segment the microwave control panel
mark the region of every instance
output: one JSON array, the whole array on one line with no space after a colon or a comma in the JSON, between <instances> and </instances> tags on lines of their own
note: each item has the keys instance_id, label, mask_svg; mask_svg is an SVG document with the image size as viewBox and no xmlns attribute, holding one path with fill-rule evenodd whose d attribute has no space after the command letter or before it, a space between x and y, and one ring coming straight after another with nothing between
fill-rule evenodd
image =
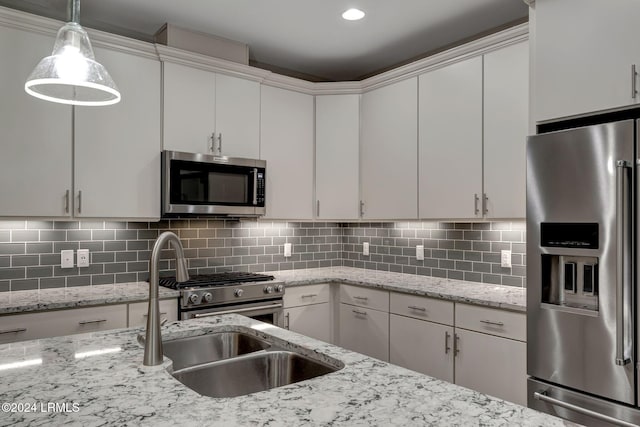
<instances>
[{"instance_id":1,"label":"microwave control panel","mask_svg":"<svg viewBox=\"0 0 640 427\"><path fill-rule=\"evenodd\" d=\"M266 182L265 173L264 169L257 171L257 192L256 190L257 198L257 206L265 206L265 192Z\"/></svg>"}]
</instances>

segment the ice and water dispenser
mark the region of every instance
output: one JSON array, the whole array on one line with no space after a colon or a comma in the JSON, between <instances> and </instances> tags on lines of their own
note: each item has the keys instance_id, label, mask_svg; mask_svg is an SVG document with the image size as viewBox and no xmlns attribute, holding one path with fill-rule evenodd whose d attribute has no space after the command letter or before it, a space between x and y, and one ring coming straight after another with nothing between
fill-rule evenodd
<instances>
[{"instance_id":1,"label":"ice and water dispenser","mask_svg":"<svg viewBox=\"0 0 640 427\"><path fill-rule=\"evenodd\" d=\"M598 311L598 290L599 276L598 257L585 255L585 249L598 250L598 223L542 223L540 230L541 246L549 249L542 256L542 303L551 304L566 307ZM562 250L555 251L550 248L557 248Z\"/></svg>"}]
</instances>

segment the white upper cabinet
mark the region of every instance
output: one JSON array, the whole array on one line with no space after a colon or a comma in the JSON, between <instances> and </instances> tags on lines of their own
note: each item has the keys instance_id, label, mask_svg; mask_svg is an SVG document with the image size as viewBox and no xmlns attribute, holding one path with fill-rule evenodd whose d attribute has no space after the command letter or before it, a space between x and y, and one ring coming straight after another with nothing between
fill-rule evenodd
<instances>
[{"instance_id":1,"label":"white upper cabinet","mask_svg":"<svg viewBox=\"0 0 640 427\"><path fill-rule=\"evenodd\" d=\"M535 5L535 47L534 56L535 104L534 119L542 121L632 105L640 102L640 95L632 93L632 87L640 83L638 77L632 78L632 68L634 64L640 71L640 50L637 45L640 38L640 8L637 0L536 0Z\"/></svg>"},{"instance_id":2,"label":"white upper cabinet","mask_svg":"<svg viewBox=\"0 0 640 427\"><path fill-rule=\"evenodd\" d=\"M261 89L261 158L267 162L266 177L266 217L282 219L313 219L313 214L314 126L314 103L313 96L292 91L263 85Z\"/></svg>"},{"instance_id":3,"label":"white upper cabinet","mask_svg":"<svg viewBox=\"0 0 640 427\"><path fill-rule=\"evenodd\" d=\"M163 148L167 150L191 152L196 153L210 153L213 134L215 130L215 114L216 110L215 97L215 73L168 62L162 63L163 71Z\"/></svg>"},{"instance_id":4,"label":"white upper cabinet","mask_svg":"<svg viewBox=\"0 0 640 427\"><path fill-rule=\"evenodd\" d=\"M484 55L484 184L486 216L492 218L524 218L526 186L525 172L526 156L525 149L528 132L529 112L529 55L528 42L522 42Z\"/></svg>"},{"instance_id":5,"label":"white upper cabinet","mask_svg":"<svg viewBox=\"0 0 640 427\"><path fill-rule=\"evenodd\" d=\"M121 103L105 107L75 107L75 153L74 168L75 172L74 215L82 217L135 218L160 218L160 63L156 59L95 47L96 58L105 66L120 89L122 96Z\"/></svg>"},{"instance_id":6,"label":"white upper cabinet","mask_svg":"<svg viewBox=\"0 0 640 427\"><path fill-rule=\"evenodd\" d=\"M163 139L164 149L200 153L206 153L236 157L259 158L260 106L260 86L258 82L234 77L170 62L163 62L163 104L164 130Z\"/></svg>"},{"instance_id":7,"label":"white upper cabinet","mask_svg":"<svg viewBox=\"0 0 640 427\"><path fill-rule=\"evenodd\" d=\"M475 57L424 74L419 77L419 157L420 165L419 190L420 218L445 218L449 219L481 217L482 179L482 57Z\"/></svg>"},{"instance_id":8,"label":"white upper cabinet","mask_svg":"<svg viewBox=\"0 0 640 427\"><path fill-rule=\"evenodd\" d=\"M316 97L316 150L316 217L320 219L359 219L359 149L360 95L324 95Z\"/></svg>"},{"instance_id":9,"label":"white upper cabinet","mask_svg":"<svg viewBox=\"0 0 640 427\"><path fill-rule=\"evenodd\" d=\"M227 156L257 159L260 154L259 150L260 128L260 83L221 74L216 74L216 135L218 139L216 143L222 154Z\"/></svg>"},{"instance_id":10,"label":"white upper cabinet","mask_svg":"<svg viewBox=\"0 0 640 427\"><path fill-rule=\"evenodd\" d=\"M2 150L0 161L0 216L22 216L65 217L70 215L70 206L67 202L67 192L71 198L72 164L71 148L72 138L71 106L42 101L29 95L24 90L25 81L40 59L51 54L55 38L0 26L0 55L3 59L0 63L0 91L2 98L0 105L0 130Z\"/></svg>"},{"instance_id":11,"label":"white upper cabinet","mask_svg":"<svg viewBox=\"0 0 640 427\"><path fill-rule=\"evenodd\" d=\"M364 93L362 99L361 178L361 193L364 219L416 219L418 214L417 197L418 162L416 158L417 154L417 123L418 117L417 78L415 77Z\"/></svg>"}]
</instances>

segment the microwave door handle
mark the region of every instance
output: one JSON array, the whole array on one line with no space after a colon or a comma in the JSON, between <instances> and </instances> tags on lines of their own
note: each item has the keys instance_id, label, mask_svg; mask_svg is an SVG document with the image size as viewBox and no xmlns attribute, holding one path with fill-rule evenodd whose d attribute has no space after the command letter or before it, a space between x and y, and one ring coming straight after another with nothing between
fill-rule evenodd
<instances>
[{"instance_id":1,"label":"microwave door handle","mask_svg":"<svg viewBox=\"0 0 640 427\"><path fill-rule=\"evenodd\" d=\"M627 286L628 276L627 272L629 259L628 234L628 202L627 198L628 192L628 184L627 179L629 164L623 160L616 161L616 228L617 250L616 281L616 301L615 305L616 323L616 356L615 363L619 366L623 366L630 363L630 358L626 354L625 312L624 308L625 293L629 291Z\"/></svg>"},{"instance_id":2,"label":"microwave door handle","mask_svg":"<svg viewBox=\"0 0 640 427\"><path fill-rule=\"evenodd\" d=\"M258 182L257 181L258 169L256 168L254 168L252 174L253 172L253 205L257 205L257 186Z\"/></svg>"}]
</instances>

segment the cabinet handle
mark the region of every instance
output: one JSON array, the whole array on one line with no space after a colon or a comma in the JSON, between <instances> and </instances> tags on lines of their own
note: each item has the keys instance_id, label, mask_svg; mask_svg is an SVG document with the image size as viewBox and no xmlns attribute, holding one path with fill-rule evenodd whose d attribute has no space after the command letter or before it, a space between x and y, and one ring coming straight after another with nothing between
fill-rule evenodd
<instances>
[{"instance_id":1,"label":"cabinet handle","mask_svg":"<svg viewBox=\"0 0 640 427\"><path fill-rule=\"evenodd\" d=\"M365 301L368 300L368 297L360 296L353 296L354 299L361 300Z\"/></svg>"},{"instance_id":2,"label":"cabinet handle","mask_svg":"<svg viewBox=\"0 0 640 427\"><path fill-rule=\"evenodd\" d=\"M161 312L160 315L163 316L163 315L165 316L168 314L165 312ZM143 317L147 318L148 316L148 314L144 314Z\"/></svg>"},{"instance_id":3,"label":"cabinet handle","mask_svg":"<svg viewBox=\"0 0 640 427\"><path fill-rule=\"evenodd\" d=\"M353 310L351 311L357 315L367 316L367 312L357 310Z\"/></svg>"},{"instance_id":4,"label":"cabinet handle","mask_svg":"<svg viewBox=\"0 0 640 427\"><path fill-rule=\"evenodd\" d=\"M448 331L445 331L445 354L448 354L451 349L449 345L449 341L450 335Z\"/></svg>"},{"instance_id":5,"label":"cabinet handle","mask_svg":"<svg viewBox=\"0 0 640 427\"><path fill-rule=\"evenodd\" d=\"M489 199L485 192L484 194L483 192L483 201L482 205L483 211L483 215L488 215L488 201Z\"/></svg>"},{"instance_id":6,"label":"cabinet handle","mask_svg":"<svg viewBox=\"0 0 640 427\"><path fill-rule=\"evenodd\" d=\"M95 319L97 320L92 320L78 321L79 325L95 324L100 323L107 322L107 319Z\"/></svg>"},{"instance_id":7,"label":"cabinet handle","mask_svg":"<svg viewBox=\"0 0 640 427\"><path fill-rule=\"evenodd\" d=\"M78 213L81 213L82 211L82 193L81 189L78 193Z\"/></svg>"},{"instance_id":8,"label":"cabinet handle","mask_svg":"<svg viewBox=\"0 0 640 427\"><path fill-rule=\"evenodd\" d=\"M500 327L504 326L504 323L502 322L497 322L486 320L480 320L480 323L482 323L494 326L500 326Z\"/></svg>"},{"instance_id":9,"label":"cabinet handle","mask_svg":"<svg viewBox=\"0 0 640 427\"><path fill-rule=\"evenodd\" d=\"M290 324L290 314L291 313L287 312L284 317L285 319L284 325L285 329L289 330Z\"/></svg>"},{"instance_id":10,"label":"cabinet handle","mask_svg":"<svg viewBox=\"0 0 640 427\"><path fill-rule=\"evenodd\" d=\"M221 155L222 155L222 133L219 133L218 140L218 154Z\"/></svg>"},{"instance_id":11,"label":"cabinet handle","mask_svg":"<svg viewBox=\"0 0 640 427\"><path fill-rule=\"evenodd\" d=\"M319 295L317 294L305 294L300 296L302 297L300 298L311 298L316 297Z\"/></svg>"},{"instance_id":12,"label":"cabinet handle","mask_svg":"<svg viewBox=\"0 0 640 427\"><path fill-rule=\"evenodd\" d=\"M412 306L408 306L409 309L424 312L426 312L426 308L424 307Z\"/></svg>"},{"instance_id":13,"label":"cabinet handle","mask_svg":"<svg viewBox=\"0 0 640 427\"><path fill-rule=\"evenodd\" d=\"M316 215L318 218L320 215L320 200L317 200L317 208L316 206L317 210Z\"/></svg>"},{"instance_id":14,"label":"cabinet handle","mask_svg":"<svg viewBox=\"0 0 640 427\"><path fill-rule=\"evenodd\" d=\"M210 141L209 146L208 148L210 153L212 154L214 153L215 137L215 132L213 132L210 137Z\"/></svg>"},{"instance_id":15,"label":"cabinet handle","mask_svg":"<svg viewBox=\"0 0 640 427\"><path fill-rule=\"evenodd\" d=\"M16 334L24 332L28 331L27 330L27 328L15 328L17 329L13 329L0 331L0 334Z\"/></svg>"},{"instance_id":16,"label":"cabinet handle","mask_svg":"<svg viewBox=\"0 0 640 427\"><path fill-rule=\"evenodd\" d=\"M71 190L67 189L65 195L65 213L69 214L70 204L70 191Z\"/></svg>"},{"instance_id":17,"label":"cabinet handle","mask_svg":"<svg viewBox=\"0 0 640 427\"><path fill-rule=\"evenodd\" d=\"M454 353L454 357L458 355L460 351L459 339L460 339L458 335L454 333L454 344L453 349Z\"/></svg>"},{"instance_id":18,"label":"cabinet handle","mask_svg":"<svg viewBox=\"0 0 640 427\"><path fill-rule=\"evenodd\" d=\"M475 193L474 196L474 213L476 216L479 215L479 209L478 205L479 201L479 197L477 193Z\"/></svg>"},{"instance_id":19,"label":"cabinet handle","mask_svg":"<svg viewBox=\"0 0 640 427\"><path fill-rule=\"evenodd\" d=\"M365 204L364 201L361 200L360 203L360 216L363 217L364 215L364 208Z\"/></svg>"},{"instance_id":20,"label":"cabinet handle","mask_svg":"<svg viewBox=\"0 0 640 427\"><path fill-rule=\"evenodd\" d=\"M632 99L636 99L637 93L637 88L636 84L637 76L636 64L632 64L631 69L631 97Z\"/></svg>"}]
</instances>

